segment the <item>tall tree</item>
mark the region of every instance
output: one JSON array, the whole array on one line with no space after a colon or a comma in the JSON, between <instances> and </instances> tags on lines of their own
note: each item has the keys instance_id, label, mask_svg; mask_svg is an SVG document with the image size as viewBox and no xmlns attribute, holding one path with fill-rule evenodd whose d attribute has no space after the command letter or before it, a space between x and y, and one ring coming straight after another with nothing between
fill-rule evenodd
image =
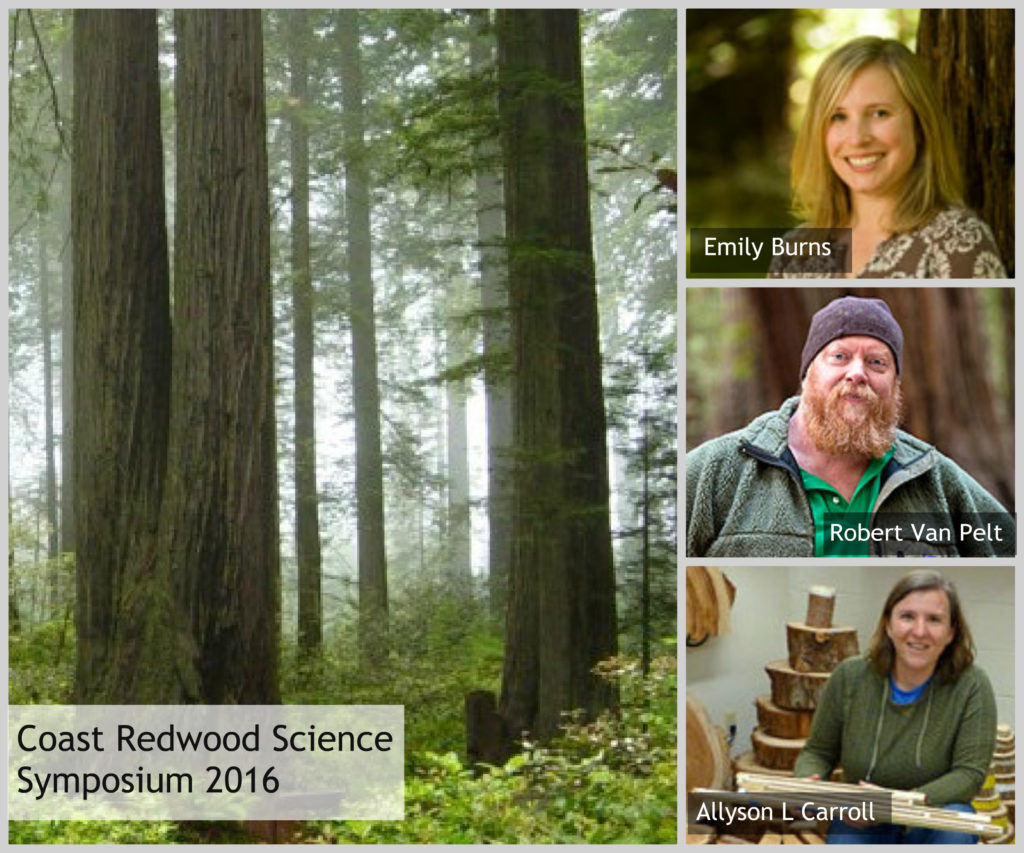
<instances>
[{"instance_id":1,"label":"tall tree","mask_svg":"<svg viewBox=\"0 0 1024 853\"><path fill-rule=\"evenodd\" d=\"M175 11L177 138L174 319L174 364L167 486L161 524L161 561L187 609L197 656L198 685L183 685L205 703L265 703L279 701L278 672L279 546L278 534L267 153L261 15L255 10Z\"/></svg>"},{"instance_id":2,"label":"tall tree","mask_svg":"<svg viewBox=\"0 0 1024 853\"><path fill-rule=\"evenodd\" d=\"M464 374L463 366L470 353L466 329L464 285L460 272L453 269L448 277L444 335L446 378L445 393L447 480L447 555L448 576L461 582L459 589L468 589L468 582L471 576L471 532L468 423L467 416L468 381Z\"/></svg>"},{"instance_id":3,"label":"tall tree","mask_svg":"<svg viewBox=\"0 0 1024 853\"><path fill-rule=\"evenodd\" d=\"M937 84L947 115L953 126L965 179L966 203L977 211L991 226L1009 276L1014 275L1014 152L1015 91L1014 86L1014 9L921 9L918 31L918 52L930 69Z\"/></svg>"},{"instance_id":4,"label":"tall tree","mask_svg":"<svg viewBox=\"0 0 1024 853\"><path fill-rule=\"evenodd\" d=\"M556 734L562 712L577 707L591 715L614 703L614 692L591 671L596 662L616 652L615 590L609 525L606 425L601 374L596 290L588 199L587 153L581 69L579 15L577 11L516 10L497 13L499 108L505 163L504 178L515 372L515 449L514 547L510 573L506 652L500 709L512 734L526 730L541 738Z\"/></svg>"},{"instance_id":5,"label":"tall tree","mask_svg":"<svg viewBox=\"0 0 1024 853\"><path fill-rule=\"evenodd\" d=\"M488 595L492 616L503 619L507 600L508 575L511 558L511 489L510 454L512 442L512 394L509 365L509 313L506 260L502 242L504 238L504 215L500 168L500 148L497 135L496 97L486 98L486 115L493 119L493 132L486 134L476 146L474 174L476 198L476 216L483 329L484 373L487 431L488 499ZM487 80L494 71L494 39L489 10L472 11L474 31L471 42L471 58L474 72Z\"/></svg>"},{"instance_id":6,"label":"tall tree","mask_svg":"<svg viewBox=\"0 0 1024 853\"><path fill-rule=\"evenodd\" d=\"M291 259L294 351L295 467L296 539L298 572L298 646L303 654L317 653L322 643L321 550L318 510L314 390L314 299L310 255L309 129L305 114L309 107L308 76L308 50L309 26L307 10L296 10L287 13L290 63L291 190Z\"/></svg>"},{"instance_id":7,"label":"tall tree","mask_svg":"<svg viewBox=\"0 0 1024 853\"><path fill-rule=\"evenodd\" d=\"M355 420L360 655L364 663L371 664L386 659L388 646L387 633L388 604L383 499L383 476L380 434L380 405L377 364L375 311L371 259L369 172L364 135L362 67L359 40L359 13L351 8L338 11L338 34L342 96L345 173L345 202L348 230L348 270L349 274Z\"/></svg>"},{"instance_id":8,"label":"tall tree","mask_svg":"<svg viewBox=\"0 0 1024 853\"><path fill-rule=\"evenodd\" d=\"M154 11L78 10L74 15L75 132L72 183L72 219L74 262L74 499L78 530L76 570L77 648L76 693L77 702L132 701L133 695L110 687L120 681L118 645L131 641L138 627L121 609L131 589L147 582L156 543L167 438L170 368L169 281L164 202L156 16Z\"/></svg>"},{"instance_id":9,"label":"tall tree","mask_svg":"<svg viewBox=\"0 0 1024 853\"><path fill-rule=\"evenodd\" d=\"M49 230L46 222L41 215L38 220L39 325L42 342L43 364L43 379L45 475L45 499L47 530L47 557L51 562L57 559L59 537L55 436L54 423L54 393L53 384L54 362L53 358L51 292L52 286L49 257ZM51 565L51 606L56 608L59 582L59 572L56 565Z\"/></svg>"},{"instance_id":10,"label":"tall tree","mask_svg":"<svg viewBox=\"0 0 1024 853\"><path fill-rule=\"evenodd\" d=\"M73 370L74 315L73 310L73 251L71 245L71 164L69 158L64 158L59 167L59 196L57 200L59 223L61 270L61 457L60 553L75 551L74 533L73 464L74 427L72 382ZM61 71L59 98L63 121L70 130L73 56L72 58L73 34L71 11L64 13L70 35L61 49Z\"/></svg>"}]
</instances>

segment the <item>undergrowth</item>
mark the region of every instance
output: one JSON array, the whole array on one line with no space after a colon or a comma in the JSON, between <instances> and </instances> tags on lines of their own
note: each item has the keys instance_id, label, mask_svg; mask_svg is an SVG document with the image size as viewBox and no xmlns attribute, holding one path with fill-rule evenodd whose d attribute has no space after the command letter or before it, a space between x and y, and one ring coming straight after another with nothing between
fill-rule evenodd
<instances>
[{"instance_id":1,"label":"undergrowth","mask_svg":"<svg viewBox=\"0 0 1024 853\"><path fill-rule=\"evenodd\" d=\"M311 825L306 840L327 843L675 843L677 839L677 729L675 657L657 658L647 679L641 677L636 661L614 660L603 662L604 675L618 681L622 698L620 712L586 724L573 715L566 715L562 736L548 745L528 744L525 751L476 779L456 753L419 752L414 755L414 769L406 781L404 822L326 822Z\"/></svg>"},{"instance_id":2,"label":"undergrowth","mask_svg":"<svg viewBox=\"0 0 1024 853\"><path fill-rule=\"evenodd\" d=\"M329 821L301 824L299 840L306 843L676 843L677 818L677 718L675 657L656 657L649 674L642 678L637 661L621 658L603 662L600 672L619 686L619 712L588 723L567 713L561 736L549 744L530 744L502 767L492 767L476 776L461 757L464 746L463 702L469 690L499 688L502 653L501 642L484 617L437 598L394 618L392 656L379 671L361 671L349 629L327 638L322 656L299 664L294 647L282 650L282 696L286 704L400 704L405 706L406 783L404 821ZM9 843L49 843L253 843L236 824L159 821L11 821ZM75 633L63 622L23 629L9 638L10 672L9 701L13 704L62 704L72 701ZM430 614L416 620L410 613Z\"/></svg>"}]
</instances>

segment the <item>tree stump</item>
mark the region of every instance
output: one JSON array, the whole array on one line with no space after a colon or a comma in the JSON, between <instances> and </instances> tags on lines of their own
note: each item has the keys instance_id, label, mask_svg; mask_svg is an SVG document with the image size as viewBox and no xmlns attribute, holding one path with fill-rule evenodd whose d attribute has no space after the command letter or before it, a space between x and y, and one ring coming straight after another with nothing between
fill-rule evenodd
<instances>
[{"instance_id":1,"label":"tree stump","mask_svg":"<svg viewBox=\"0 0 1024 853\"><path fill-rule=\"evenodd\" d=\"M767 663L765 669L771 681L771 700L778 706L792 710L814 710L821 691L829 677L830 673L799 672L789 666L787 661L779 660Z\"/></svg>"},{"instance_id":2,"label":"tree stump","mask_svg":"<svg viewBox=\"0 0 1024 853\"><path fill-rule=\"evenodd\" d=\"M498 712L495 694L490 691L479 690L468 693L465 700L465 717L467 757L475 772L479 774L483 769L482 765L502 766L512 754L512 744L504 720Z\"/></svg>"},{"instance_id":3,"label":"tree stump","mask_svg":"<svg viewBox=\"0 0 1024 853\"><path fill-rule=\"evenodd\" d=\"M252 837L266 843L275 844L288 844L296 839L299 821L291 820L254 820L252 821L242 821L243 829Z\"/></svg>"},{"instance_id":4,"label":"tree stump","mask_svg":"<svg viewBox=\"0 0 1024 853\"><path fill-rule=\"evenodd\" d=\"M783 708L773 703L769 695L761 695L755 701L759 728L764 732L775 737L786 738L806 738L809 733L814 713L809 710L792 710Z\"/></svg>"},{"instance_id":5,"label":"tree stump","mask_svg":"<svg viewBox=\"0 0 1024 853\"><path fill-rule=\"evenodd\" d=\"M857 654L859 650L856 629L849 627L822 628L799 623L787 623L787 643L789 655L789 665L795 670L801 672L831 672L843 660Z\"/></svg>"},{"instance_id":6,"label":"tree stump","mask_svg":"<svg viewBox=\"0 0 1024 853\"><path fill-rule=\"evenodd\" d=\"M806 620L806 624L811 627L824 628L831 627L835 603L835 588L819 585L810 586Z\"/></svg>"}]
</instances>

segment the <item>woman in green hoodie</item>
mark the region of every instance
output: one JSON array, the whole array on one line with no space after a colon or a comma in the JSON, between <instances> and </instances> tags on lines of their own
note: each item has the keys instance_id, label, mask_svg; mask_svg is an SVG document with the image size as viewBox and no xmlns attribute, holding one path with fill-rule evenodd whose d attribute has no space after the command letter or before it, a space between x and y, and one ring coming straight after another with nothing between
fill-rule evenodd
<instances>
[{"instance_id":1,"label":"woman in green hoodie","mask_svg":"<svg viewBox=\"0 0 1024 853\"><path fill-rule=\"evenodd\" d=\"M831 675L821 695L808 738L794 768L794 776L827 779L835 766L842 765L844 781L925 793L929 805L970 812L970 802L984 782L994 747L997 719L994 694L987 675L974 664L974 645L954 586L938 571L918 570L902 578L889 593L866 655L844 660ZM835 820L829 827L828 843L976 843L977 836L955 832L881 824L854 826Z\"/></svg>"}]
</instances>

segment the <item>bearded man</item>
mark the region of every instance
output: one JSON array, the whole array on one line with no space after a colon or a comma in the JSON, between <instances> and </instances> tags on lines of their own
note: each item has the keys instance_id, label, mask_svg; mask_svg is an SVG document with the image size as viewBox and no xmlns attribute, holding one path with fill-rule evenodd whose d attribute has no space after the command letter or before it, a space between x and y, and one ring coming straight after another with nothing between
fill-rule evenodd
<instances>
[{"instance_id":1,"label":"bearded man","mask_svg":"<svg viewBox=\"0 0 1024 853\"><path fill-rule=\"evenodd\" d=\"M688 556L775 557L848 556L1015 556L1016 548L1015 522L997 500L955 463L918 438L898 429L901 413L902 330L884 300L847 296L835 300L814 314L801 358L801 394L786 401L779 411L763 414L745 428L709 441L686 454Z\"/></svg>"}]
</instances>

